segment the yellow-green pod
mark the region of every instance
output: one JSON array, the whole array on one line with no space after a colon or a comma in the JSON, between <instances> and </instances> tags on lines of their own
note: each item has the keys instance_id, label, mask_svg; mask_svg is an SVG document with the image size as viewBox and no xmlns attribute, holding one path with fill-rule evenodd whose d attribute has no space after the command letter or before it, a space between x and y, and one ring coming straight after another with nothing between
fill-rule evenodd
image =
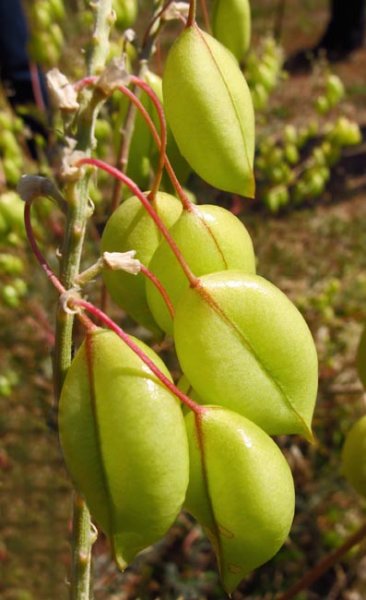
<instances>
[{"instance_id":1,"label":"yellow-green pod","mask_svg":"<svg viewBox=\"0 0 366 600\"><path fill-rule=\"evenodd\" d=\"M199 417L190 414L185 417L189 442L190 460L190 474L185 507L203 526L215 550L224 587L229 594L236 588L240 581L254 569L274 556L287 538L294 515L294 487L290 470L282 454L272 439L253 423L236 413L211 405Z\"/></svg>"},{"instance_id":2,"label":"yellow-green pod","mask_svg":"<svg viewBox=\"0 0 366 600\"><path fill-rule=\"evenodd\" d=\"M184 500L188 479L188 446L184 422L179 402L159 381L140 358L114 333L102 329L95 329L87 334L70 367L61 393L59 418L60 438L66 464L77 489L85 498L94 519L110 538L117 564L123 569L140 551L163 536L174 521ZM133 340L170 380L166 367L155 353L140 341Z\"/></svg>"},{"instance_id":3,"label":"yellow-green pod","mask_svg":"<svg viewBox=\"0 0 366 600\"><path fill-rule=\"evenodd\" d=\"M213 36L234 54L239 63L242 62L250 46L251 28L251 13L249 0L216 0L213 7L212 26Z\"/></svg>"},{"instance_id":4,"label":"yellow-green pod","mask_svg":"<svg viewBox=\"0 0 366 600\"><path fill-rule=\"evenodd\" d=\"M130 197L114 212L108 220L102 235L101 248L103 252L123 252L131 250L136 250L136 256L145 266L149 265L151 258L160 242L162 236L154 222L137 197ZM107 288L113 300L135 320L142 325L154 332L159 334L160 330L152 316L146 300L145 283L143 275L134 276L122 271L115 271L104 269L103 278ZM167 227L171 227L179 217L182 211L182 206L179 200L171 195L158 191L152 203L157 213Z\"/></svg>"},{"instance_id":5,"label":"yellow-green pod","mask_svg":"<svg viewBox=\"0 0 366 600\"><path fill-rule=\"evenodd\" d=\"M211 205L200 205L184 211L171 228L170 232L190 268L194 275L199 276L226 269L240 269L247 273L255 273L255 258L252 242L249 234L243 223L229 211L222 207ZM176 306L181 296L189 286L188 281L170 247L164 238L157 248L151 260L149 268L158 278L166 289L174 306ZM155 320L163 331L171 334L173 330L173 323L169 312L157 289L150 282L146 280L147 301Z\"/></svg>"},{"instance_id":6,"label":"yellow-green pod","mask_svg":"<svg viewBox=\"0 0 366 600\"><path fill-rule=\"evenodd\" d=\"M342 452L342 465L341 469L342 473L360 495L366 497L366 414L356 422L348 433L345 440Z\"/></svg>"},{"instance_id":7,"label":"yellow-green pod","mask_svg":"<svg viewBox=\"0 0 366 600\"><path fill-rule=\"evenodd\" d=\"M116 28L122 31L132 26L136 20L138 13L138 0L113 0L112 4L116 14L116 23L115 21Z\"/></svg>"},{"instance_id":8,"label":"yellow-green pod","mask_svg":"<svg viewBox=\"0 0 366 600\"><path fill-rule=\"evenodd\" d=\"M300 312L280 290L260 276L248 274L243 272L229 270L200 277L197 285L186 290L177 304L174 321L174 339L181 368L192 386L204 403L219 405L243 415L270 434L299 433L312 440L311 424L317 392L318 374L316 349L309 329Z\"/></svg>"},{"instance_id":9,"label":"yellow-green pod","mask_svg":"<svg viewBox=\"0 0 366 600\"><path fill-rule=\"evenodd\" d=\"M191 25L182 32L169 51L163 76L163 95L167 119L181 153L191 166L202 178L215 187L229 192L252 197L254 193L253 161L254 157L254 115L250 91L236 61L231 52L213 37L199 29L196 25Z\"/></svg>"}]
</instances>

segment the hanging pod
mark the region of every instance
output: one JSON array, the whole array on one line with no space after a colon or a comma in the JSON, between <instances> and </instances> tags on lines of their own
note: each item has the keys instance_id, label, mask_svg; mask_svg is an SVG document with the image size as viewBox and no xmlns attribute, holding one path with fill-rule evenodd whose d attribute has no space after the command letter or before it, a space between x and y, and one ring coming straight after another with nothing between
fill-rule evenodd
<instances>
[{"instance_id":1,"label":"hanging pod","mask_svg":"<svg viewBox=\"0 0 366 600\"><path fill-rule=\"evenodd\" d=\"M317 391L317 359L315 347L309 330L301 314L286 296L276 287L261 277L236 271L226 271L201 277L196 287L188 289L177 304L174 322L174 337L178 356L183 372L199 396L208 404L217 404L244 415L270 434L299 433L312 440L311 423Z\"/></svg>"},{"instance_id":2,"label":"hanging pod","mask_svg":"<svg viewBox=\"0 0 366 600\"><path fill-rule=\"evenodd\" d=\"M252 242L249 234L242 222L229 211L221 207L210 205L200 205L184 211L171 228L170 233L194 275L199 276L218 271L229 269L238 269L248 273L255 273L255 258ZM150 263L150 269L164 285L174 306L176 306L181 296L188 287L189 283L167 241L163 239L157 248ZM156 321L163 330L171 334L173 330L173 322L165 304L156 288L150 282L146 281L147 300L152 313Z\"/></svg>"},{"instance_id":3,"label":"hanging pod","mask_svg":"<svg viewBox=\"0 0 366 600\"><path fill-rule=\"evenodd\" d=\"M116 14L116 20L115 24L116 28L122 31L132 26L136 20L138 13L138 0L113 0L113 8Z\"/></svg>"},{"instance_id":4,"label":"hanging pod","mask_svg":"<svg viewBox=\"0 0 366 600\"><path fill-rule=\"evenodd\" d=\"M242 62L249 48L251 33L251 14L249 0L215 0L213 8L212 25L212 29L214 37L230 50L240 64Z\"/></svg>"},{"instance_id":5,"label":"hanging pod","mask_svg":"<svg viewBox=\"0 0 366 600\"><path fill-rule=\"evenodd\" d=\"M366 498L366 414L356 422L348 433L345 440L342 452L342 465L341 469L342 473L360 495Z\"/></svg>"},{"instance_id":6,"label":"hanging pod","mask_svg":"<svg viewBox=\"0 0 366 600\"><path fill-rule=\"evenodd\" d=\"M188 482L188 446L183 417L178 401L158 380L140 358L113 332L97 328L87 334L70 367L61 393L59 420L61 442L66 464L77 489L84 496L94 519L110 538L116 560L120 568L124 568L143 549L163 536L174 521L183 503ZM138 340L134 341L170 380L170 375L159 357L148 347Z\"/></svg>"},{"instance_id":7,"label":"hanging pod","mask_svg":"<svg viewBox=\"0 0 366 600\"><path fill-rule=\"evenodd\" d=\"M131 197L120 205L107 221L101 240L101 248L103 252L124 252L130 250L136 250L136 258L140 260L144 266L148 266L152 256L160 242L162 236L154 222L137 197ZM152 316L146 300L145 283L143 275L133 276L125 272L106 269L103 272L103 278L109 293L116 304L122 308L137 322L156 333L161 332ZM182 211L182 206L179 200L172 195L162 192L158 192L152 202L153 207L165 225L170 228L179 217Z\"/></svg>"},{"instance_id":8,"label":"hanging pod","mask_svg":"<svg viewBox=\"0 0 366 600\"><path fill-rule=\"evenodd\" d=\"M169 51L163 76L163 96L167 119L181 153L195 171L210 184L222 190L250 197L254 196L253 160L254 156L254 116L250 91L234 57L225 47L211 36L200 29L195 24L186 28L179 36Z\"/></svg>"},{"instance_id":9,"label":"hanging pod","mask_svg":"<svg viewBox=\"0 0 366 600\"><path fill-rule=\"evenodd\" d=\"M190 474L185 507L204 527L217 556L222 581L227 592L231 593L248 573L274 556L287 538L294 515L294 487L290 470L282 454L272 439L253 423L238 414L216 406L209 406L198 416L190 414L185 417L189 442L190 460Z\"/></svg>"}]
</instances>

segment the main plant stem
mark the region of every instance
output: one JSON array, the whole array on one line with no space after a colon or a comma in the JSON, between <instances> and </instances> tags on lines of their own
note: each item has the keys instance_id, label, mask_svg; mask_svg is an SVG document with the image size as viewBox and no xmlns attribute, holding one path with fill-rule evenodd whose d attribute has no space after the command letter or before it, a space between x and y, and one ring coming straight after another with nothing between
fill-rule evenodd
<instances>
[{"instance_id":1,"label":"main plant stem","mask_svg":"<svg viewBox=\"0 0 366 600\"><path fill-rule=\"evenodd\" d=\"M68 204L64 241L62 249L62 255L60 279L66 289L72 287L74 279L78 275L87 221L90 214L88 202L88 177L82 180L69 182L65 187L64 194ZM70 588L70 600L88 600L92 599L91 584L91 551L93 540L90 516L84 501L78 495L74 501L74 508L72 542L72 564ZM109 47L108 40L112 19L112 0L100 0L93 5L95 12L95 25L91 47L88 58L88 75L99 75L105 64ZM54 377L56 398L59 398L63 382L71 362L72 340L74 317L59 308L56 319L56 331L54 365ZM90 155L94 142L94 127L97 114L103 99L100 92L86 89L82 91L81 106L78 116L76 140L78 149Z\"/></svg>"}]
</instances>

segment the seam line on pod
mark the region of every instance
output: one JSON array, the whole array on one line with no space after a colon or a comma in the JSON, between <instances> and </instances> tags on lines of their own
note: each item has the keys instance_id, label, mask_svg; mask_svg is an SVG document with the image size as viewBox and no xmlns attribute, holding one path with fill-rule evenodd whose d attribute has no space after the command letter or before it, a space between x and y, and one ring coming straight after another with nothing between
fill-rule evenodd
<instances>
[{"instance_id":1,"label":"seam line on pod","mask_svg":"<svg viewBox=\"0 0 366 600\"><path fill-rule=\"evenodd\" d=\"M202 472L204 483L205 488L207 492L207 497L208 503L212 518L218 546L217 550L220 557L219 568L224 561L224 557L222 547L222 542L220 533L220 529L218 525L213 505L211 498L209 482L207 471L205 458L206 452L204 445L204 436L202 428L202 413L194 413L195 424L195 428L200 452L200 459L202 468Z\"/></svg>"},{"instance_id":2,"label":"seam line on pod","mask_svg":"<svg viewBox=\"0 0 366 600\"><path fill-rule=\"evenodd\" d=\"M108 510L109 529L108 534L111 535L114 528L114 506L111 495L106 474L99 431L97 424L97 414L96 395L93 376L94 371L93 366L93 346L92 339L93 333L86 333L85 348L87 366L89 377L89 385L91 400L91 406L94 418L93 420L93 424L97 445L98 452L100 459L101 469L104 481L104 486L109 500L112 516Z\"/></svg>"},{"instance_id":3,"label":"seam line on pod","mask_svg":"<svg viewBox=\"0 0 366 600\"><path fill-rule=\"evenodd\" d=\"M195 215L196 214L203 226L207 231L209 235L213 241L219 254L220 255L224 265L224 270L228 270L228 265L224 254L214 234L209 225L204 218L196 206L192 211Z\"/></svg>"},{"instance_id":4,"label":"seam line on pod","mask_svg":"<svg viewBox=\"0 0 366 600\"><path fill-rule=\"evenodd\" d=\"M250 171L252 174L251 162L249 159L249 155L245 136L234 100L229 88L226 82L226 80L215 58L213 53L206 40L202 32L199 27L195 23L194 27L195 27L203 42L206 47L209 54L219 74L224 85L232 105L241 133L244 148L245 156ZM252 175L252 184L253 182L253 173ZM250 98L250 91L249 96Z\"/></svg>"},{"instance_id":5,"label":"seam line on pod","mask_svg":"<svg viewBox=\"0 0 366 600\"><path fill-rule=\"evenodd\" d=\"M294 406L290 398L286 393L281 384L272 374L270 370L266 367L250 343L244 335L231 319L226 314L222 308L218 305L216 301L206 290L200 282L195 288L198 292L200 294L205 297L210 307L220 316L225 320L228 325L244 344L254 357L259 367L268 378L277 388L288 407L296 416L307 432L311 435L311 431L306 423Z\"/></svg>"}]
</instances>

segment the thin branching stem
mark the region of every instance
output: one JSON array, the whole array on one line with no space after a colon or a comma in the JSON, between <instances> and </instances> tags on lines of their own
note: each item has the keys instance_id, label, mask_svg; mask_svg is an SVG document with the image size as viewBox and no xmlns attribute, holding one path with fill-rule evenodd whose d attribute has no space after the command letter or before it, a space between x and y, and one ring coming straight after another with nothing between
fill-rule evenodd
<instances>
[{"instance_id":1,"label":"thin branching stem","mask_svg":"<svg viewBox=\"0 0 366 600\"><path fill-rule=\"evenodd\" d=\"M101 169L108 173L129 187L130 191L140 200L144 207L155 223L158 229L166 240L175 256L189 282L192 287L196 287L198 279L191 270L180 251L175 241L162 221L150 202L136 184L128 177L123 173L111 165L102 160L95 158L83 158L77 161L77 166L90 165Z\"/></svg>"}]
</instances>

